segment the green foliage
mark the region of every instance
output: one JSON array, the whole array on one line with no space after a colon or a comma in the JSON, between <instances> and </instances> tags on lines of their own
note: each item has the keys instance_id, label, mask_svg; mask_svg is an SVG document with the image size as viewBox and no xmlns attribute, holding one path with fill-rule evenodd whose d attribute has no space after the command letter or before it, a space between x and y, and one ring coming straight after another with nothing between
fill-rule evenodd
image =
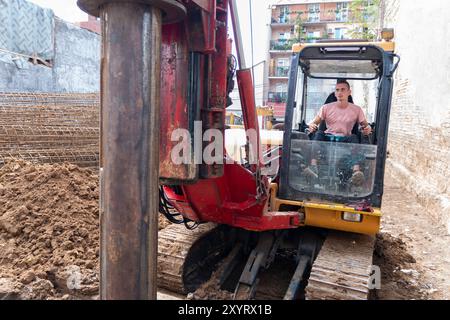
<instances>
[{"instance_id":1,"label":"green foliage","mask_svg":"<svg viewBox=\"0 0 450 320\"><path fill-rule=\"evenodd\" d=\"M378 24L380 17L380 12L381 0L353 0L349 6L350 17L349 18L349 24L356 24L357 26L350 30L349 34L350 38L355 39L362 39L372 41L377 39L378 35Z\"/></svg>"},{"instance_id":2,"label":"green foliage","mask_svg":"<svg viewBox=\"0 0 450 320\"><path fill-rule=\"evenodd\" d=\"M301 42L304 37L303 30L303 26L302 13L300 12L298 12L295 20L296 38L297 42Z\"/></svg>"},{"instance_id":3,"label":"green foliage","mask_svg":"<svg viewBox=\"0 0 450 320\"><path fill-rule=\"evenodd\" d=\"M277 50L284 51L288 51L292 49L293 44L298 43L297 39L291 39L287 40L281 39L279 40L271 40L270 45L270 50Z\"/></svg>"}]
</instances>

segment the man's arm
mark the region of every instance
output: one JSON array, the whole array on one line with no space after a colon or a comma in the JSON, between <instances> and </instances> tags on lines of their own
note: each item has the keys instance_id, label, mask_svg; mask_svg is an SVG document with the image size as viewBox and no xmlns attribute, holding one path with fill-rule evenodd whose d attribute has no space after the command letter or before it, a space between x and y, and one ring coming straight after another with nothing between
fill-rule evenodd
<instances>
[{"instance_id":1,"label":"man's arm","mask_svg":"<svg viewBox=\"0 0 450 320\"><path fill-rule=\"evenodd\" d=\"M363 108L359 107L359 114L358 119L360 126L361 126L363 135L368 136L372 133L372 129L368 122L363 110L361 109Z\"/></svg>"},{"instance_id":2,"label":"man's arm","mask_svg":"<svg viewBox=\"0 0 450 320\"><path fill-rule=\"evenodd\" d=\"M361 124L363 134L366 136L370 135L372 133L372 129L368 122L366 121L368 120L363 120L365 121L360 122L360 126Z\"/></svg>"},{"instance_id":3,"label":"man's arm","mask_svg":"<svg viewBox=\"0 0 450 320\"><path fill-rule=\"evenodd\" d=\"M320 116L318 115L308 124L310 133L313 133L317 131L320 124L322 120Z\"/></svg>"},{"instance_id":4,"label":"man's arm","mask_svg":"<svg viewBox=\"0 0 450 320\"><path fill-rule=\"evenodd\" d=\"M313 133L317 131L318 129L318 127L322 120L320 116L318 115L308 124L310 133Z\"/></svg>"}]
</instances>

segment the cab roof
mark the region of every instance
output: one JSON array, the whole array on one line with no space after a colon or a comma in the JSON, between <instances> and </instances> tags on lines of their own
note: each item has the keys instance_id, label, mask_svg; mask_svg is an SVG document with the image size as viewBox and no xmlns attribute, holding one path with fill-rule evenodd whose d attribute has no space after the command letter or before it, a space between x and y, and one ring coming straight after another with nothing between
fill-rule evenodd
<instances>
[{"instance_id":1,"label":"cab roof","mask_svg":"<svg viewBox=\"0 0 450 320\"><path fill-rule=\"evenodd\" d=\"M346 41L340 40L338 41L319 42L313 43L302 43L294 44L291 50L295 53L299 53L306 48L313 47L339 47L360 46L375 46L380 48L387 52L395 52L395 42L389 41L380 41L376 42L362 41Z\"/></svg>"}]
</instances>

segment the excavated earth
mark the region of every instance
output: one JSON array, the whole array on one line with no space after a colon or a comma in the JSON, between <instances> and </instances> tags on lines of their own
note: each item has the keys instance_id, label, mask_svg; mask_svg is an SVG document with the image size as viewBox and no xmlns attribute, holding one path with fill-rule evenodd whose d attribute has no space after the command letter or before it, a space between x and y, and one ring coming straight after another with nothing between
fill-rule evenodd
<instances>
[{"instance_id":1,"label":"excavated earth","mask_svg":"<svg viewBox=\"0 0 450 320\"><path fill-rule=\"evenodd\" d=\"M0 299L97 299L99 287L99 240L98 175L89 169L83 169L71 164L34 164L19 160L9 160L0 170ZM450 260L449 255L450 238L444 227L431 219L413 197L402 189L399 182L392 180L388 175L386 185L383 228L378 238L373 263L381 267L381 289L372 293L373 299L449 299ZM204 286L186 298L191 299L231 299L231 293L218 290L218 281L214 275ZM159 229L163 228L169 223L161 216Z\"/></svg>"},{"instance_id":2,"label":"excavated earth","mask_svg":"<svg viewBox=\"0 0 450 320\"><path fill-rule=\"evenodd\" d=\"M11 160L0 168L0 299L98 299L99 285L99 191L97 174L88 169L83 169L71 164L34 164L19 160ZM162 225L167 223L161 219Z\"/></svg>"},{"instance_id":3,"label":"excavated earth","mask_svg":"<svg viewBox=\"0 0 450 320\"><path fill-rule=\"evenodd\" d=\"M21 299L66 299L70 297L83 298L95 296L98 291L98 260L99 252L98 191L97 176L91 171L70 164L52 165L47 164L35 165L20 160L7 162L0 170L0 294Z\"/></svg>"}]
</instances>

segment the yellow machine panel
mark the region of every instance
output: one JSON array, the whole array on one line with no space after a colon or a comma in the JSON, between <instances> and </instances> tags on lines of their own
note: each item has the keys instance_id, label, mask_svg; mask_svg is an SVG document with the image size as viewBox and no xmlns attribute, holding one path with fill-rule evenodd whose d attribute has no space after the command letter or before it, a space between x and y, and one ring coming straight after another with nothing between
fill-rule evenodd
<instances>
[{"instance_id":1,"label":"yellow machine panel","mask_svg":"<svg viewBox=\"0 0 450 320\"><path fill-rule=\"evenodd\" d=\"M305 225L343 231L370 235L374 235L378 233L380 228L381 213L372 213L351 211L347 209L343 211L330 208L317 208L305 206ZM359 214L361 220L356 222L344 220L343 215L346 213Z\"/></svg>"},{"instance_id":2,"label":"yellow machine panel","mask_svg":"<svg viewBox=\"0 0 450 320\"><path fill-rule=\"evenodd\" d=\"M377 46L383 49L384 51L393 52L395 51L395 42L382 41L380 42L346 42L345 44L346 46L350 46L355 45L355 46L368 45ZM295 53L301 52L304 48L309 47L314 47L321 46L319 47L328 46L330 47L335 46L341 46L344 44L342 43L335 43L331 42L327 43L323 42L325 43L304 43L294 44L292 47L292 51Z\"/></svg>"},{"instance_id":3,"label":"yellow machine panel","mask_svg":"<svg viewBox=\"0 0 450 320\"><path fill-rule=\"evenodd\" d=\"M338 204L329 204L310 202L305 202L286 200L280 199L276 197L278 186L275 184L271 184L271 211L279 211L282 205L296 206L305 213L304 221L302 225L305 226L317 227L348 232L370 235L376 235L380 229L382 213L380 209L374 208L372 212L357 211L353 208ZM346 216L352 217L355 221L350 221L346 220Z\"/></svg>"}]
</instances>

